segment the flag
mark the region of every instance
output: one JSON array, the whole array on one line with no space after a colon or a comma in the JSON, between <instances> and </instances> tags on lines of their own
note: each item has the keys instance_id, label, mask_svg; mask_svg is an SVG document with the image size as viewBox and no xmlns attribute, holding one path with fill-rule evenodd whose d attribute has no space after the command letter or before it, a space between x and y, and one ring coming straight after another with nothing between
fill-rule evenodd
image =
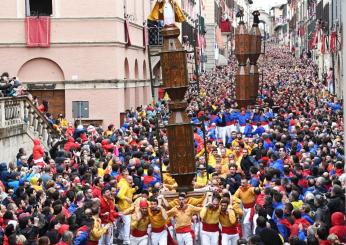
<instances>
[{"instance_id":1,"label":"flag","mask_svg":"<svg viewBox=\"0 0 346 245\"><path fill-rule=\"evenodd\" d=\"M318 34L316 30L314 33L312 44L312 49L315 49L317 45L318 41Z\"/></svg>"},{"instance_id":2,"label":"flag","mask_svg":"<svg viewBox=\"0 0 346 245\"><path fill-rule=\"evenodd\" d=\"M334 31L331 33L330 40L330 48L331 52L335 52L336 50L336 41L337 35L336 31Z\"/></svg>"},{"instance_id":3,"label":"flag","mask_svg":"<svg viewBox=\"0 0 346 245\"><path fill-rule=\"evenodd\" d=\"M36 17L26 17L25 21L26 39L26 43L27 47L49 47L50 45L50 25L51 21L49 16L42 16L38 17L34 16Z\"/></svg>"},{"instance_id":4,"label":"flag","mask_svg":"<svg viewBox=\"0 0 346 245\"><path fill-rule=\"evenodd\" d=\"M322 33L321 38L321 43L322 41L320 52L321 50L321 54L324 54L325 52L325 38L324 33Z\"/></svg>"}]
</instances>

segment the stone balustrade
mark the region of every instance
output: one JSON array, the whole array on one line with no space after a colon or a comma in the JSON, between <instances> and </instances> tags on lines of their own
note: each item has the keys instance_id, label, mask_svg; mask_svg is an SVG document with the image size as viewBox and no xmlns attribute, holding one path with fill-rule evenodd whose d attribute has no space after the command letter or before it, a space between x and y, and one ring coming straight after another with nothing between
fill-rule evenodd
<instances>
[{"instance_id":1,"label":"stone balustrade","mask_svg":"<svg viewBox=\"0 0 346 245\"><path fill-rule=\"evenodd\" d=\"M28 134L33 138L40 138L43 145L47 150L50 148L53 138L57 136L56 133L45 117L37 108L27 96L23 96L19 97L10 97L0 98L0 129L6 130L14 127L18 127L25 126Z\"/></svg>"}]
</instances>

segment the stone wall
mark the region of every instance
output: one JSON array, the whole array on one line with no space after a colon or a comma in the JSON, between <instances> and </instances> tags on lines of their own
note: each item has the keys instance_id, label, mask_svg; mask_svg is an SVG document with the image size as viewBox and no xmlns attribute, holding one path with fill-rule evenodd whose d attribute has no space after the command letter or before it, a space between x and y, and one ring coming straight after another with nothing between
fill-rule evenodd
<instances>
[{"instance_id":1,"label":"stone wall","mask_svg":"<svg viewBox=\"0 0 346 245\"><path fill-rule=\"evenodd\" d=\"M28 154L29 156L32 152L33 146L33 140L31 136L27 133L27 126L23 124L22 125L18 125L6 128L1 128L0 131L0 164L1 162L5 162L7 163L11 161L15 161L16 160L16 156L20 147L23 147Z\"/></svg>"}]
</instances>

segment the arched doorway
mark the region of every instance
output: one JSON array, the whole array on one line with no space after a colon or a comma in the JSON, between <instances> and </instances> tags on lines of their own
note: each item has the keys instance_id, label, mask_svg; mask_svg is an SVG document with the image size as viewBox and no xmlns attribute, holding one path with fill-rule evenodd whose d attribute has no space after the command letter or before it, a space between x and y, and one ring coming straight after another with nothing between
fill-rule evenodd
<instances>
[{"instance_id":1,"label":"arched doorway","mask_svg":"<svg viewBox=\"0 0 346 245\"><path fill-rule=\"evenodd\" d=\"M135 79L138 80L139 76L138 66L138 62L136 58L135 63L135 69L134 67L135 73Z\"/></svg>"},{"instance_id":2,"label":"arched doorway","mask_svg":"<svg viewBox=\"0 0 346 245\"><path fill-rule=\"evenodd\" d=\"M62 70L60 66L55 62L49 59L45 58L35 58L25 62L20 68L17 74L17 75L21 81L30 83L31 82L45 82L49 81L60 82L65 80L63 71Z\"/></svg>"},{"instance_id":3,"label":"arched doorway","mask_svg":"<svg viewBox=\"0 0 346 245\"><path fill-rule=\"evenodd\" d=\"M124 65L124 79L126 80L130 78L129 63L127 58L125 58Z\"/></svg>"},{"instance_id":4,"label":"arched doorway","mask_svg":"<svg viewBox=\"0 0 346 245\"><path fill-rule=\"evenodd\" d=\"M56 89L56 84L62 83L65 80L63 71L59 65L52 60L45 58L39 57L26 61L20 68L17 73L18 78L22 81L27 84L28 90L32 95L38 97L40 104L43 100L47 100L49 104L48 108L48 112L52 114L55 118L59 114L65 114L65 89Z\"/></svg>"}]
</instances>

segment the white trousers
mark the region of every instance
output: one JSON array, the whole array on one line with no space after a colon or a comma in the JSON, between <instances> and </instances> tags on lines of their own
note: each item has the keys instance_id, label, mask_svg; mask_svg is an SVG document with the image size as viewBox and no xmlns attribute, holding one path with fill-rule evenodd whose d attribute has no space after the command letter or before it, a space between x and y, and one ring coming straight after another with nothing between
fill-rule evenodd
<instances>
[{"instance_id":1,"label":"white trousers","mask_svg":"<svg viewBox=\"0 0 346 245\"><path fill-rule=\"evenodd\" d=\"M121 229L120 230L119 238L122 240L123 240L123 244L130 244L130 233L131 219L131 215L122 215L120 216L123 221L123 225Z\"/></svg>"},{"instance_id":2,"label":"white trousers","mask_svg":"<svg viewBox=\"0 0 346 245\"><path fill-rule=\"evenodd\" d=\"M103 234L99 240L98 243L98 245L106 245L113 244L113 227L110 227L107 232L108 233ZM102 224L103 228L105 225L106 224Z\"/></svg>"},{"instance_id":3,"label":"white trousers","mask_svg":"<svg viewBox=\"0 0 346 245\"><path fill-rule=\"evenodd\" d=\"M239 130L243 135L245 128L245 126L240 126L239 129Z\"/></svg>"},{"instance_id":4,"label":"white trousers","mask_svg":"<svg viewBox=\"0 0 346 245\"><path fill-rule=\"evenodd\" d=\"M226 143L226 132L227 134L226 130L226 127L218 127L216 128L217 132L217 135L218 139L222 139L223 144L225 145Z\"/></svg>"},{"instance_id":5,"label":"white trousers","mask_svg":"<svg viewBox=\"0 0 346 245\"><path fill-rule=\"evenodd\" d=\"M188 233L178 233L176 234L178 245L193 245L193 240L192 236L190 232L186 232Z\"/></svg>"},{"instance_id":6,"label":"white trousers","mask_svg":"<svg viewBox=\"0 0 346 245\"><path fill-rule=\"evenodd\" d=\"M148 235L146 235L142 237L135 237L131 235L130 238L130 244L133 245L147 245L148 243Z\"/></svg>"},{"instance_id":7,"label":"white trousers","mask_svg":"<svg viewBox=\"0 0 346 245\"><path fill-rule=\"evenodd\" d=\"M153 232L151 234L151 245L166 245L167 243L167 230L165 230L159 233Z\"/></svg>"},{"instance_id":8,"label":"white trousers","mask_svg":"<svg viewBox=\"0 0 346 245\"><path fill-rule=\"evenodd\" d=\"M201 244L204 245L218 245L219 237L219 233L218 231L214 232L209 232L202 230L201 233Z\"/></svg>"},{"instance_id":9,"label":"white trousers","mask_svg":"<svg viewBox=\"0 0 346 245\"><path fill-rule=\"evenodd\" d=\"M244 216L242 224L243 236L244 239L248 239L252 234L251 227L251 222L250 218L251 212L251 208L243 208L243 213L244 211L243 218Z\"/></svg>"},{"instance_id":10,"label":"white trousers","mask_svg":"<svg viewBox=\"0 0 346 245\"><path fill-rule=\"evenodd\" d=\"M228 138L230 138L233 131L234 132L238 132L238 128L237 125L228 125L230 126L226 126L226 134Z\"/></svg>"},{"instance_id":11,"label":"white trousers","mask_svg":"<svg viewBox=\"0 0 346 245\"><path fill-rule=\"evenodd\" d=\"M237 241L239 240L239 234L233 234L231 235L223 233L221 234L222 238L221 245L237 245Z\"/></svg>"}]
</instances>

